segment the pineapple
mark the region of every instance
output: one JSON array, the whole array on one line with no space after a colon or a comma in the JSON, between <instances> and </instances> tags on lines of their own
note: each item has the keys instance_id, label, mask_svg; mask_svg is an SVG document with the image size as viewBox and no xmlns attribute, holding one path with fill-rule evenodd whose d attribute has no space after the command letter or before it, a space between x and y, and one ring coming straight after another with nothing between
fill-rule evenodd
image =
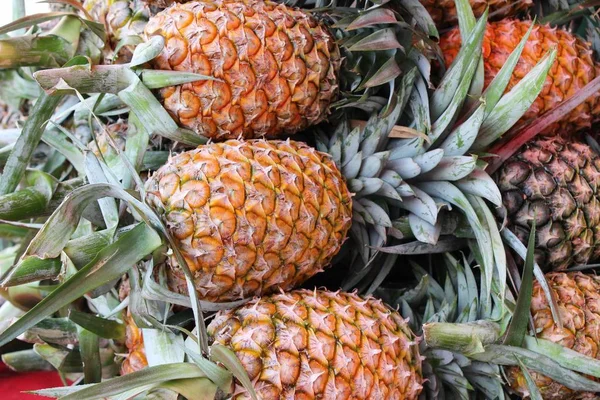
<instances>
[{"instance_id":1,"label":"pineapple","mask_svg":"<svg viewBox=\"0 0 600 400\"><path fill-rule=\"evenodd\" d=\"M584 264L600 256L600 198L597 192L600 182L600 158L588 145L575 141L570 141L557 137L535 139L526 145L515 155L505 163L496 175L496 180L503 197L503 203L507 210L508 226L526 244L531 223L534 218L536 222L536 257L541 266L550 269L561 270L576 264Z\"/></svg>"},{"instance_id":2,"label":"pineapple","mask_svg":"<svg viewBox=\"0 0 600 400\"><path fill-rule=\"evenodd\" d=\"M537 337L561 344L561 345L593 358L600 359L598 348L600 341L600 331L597 324L600 319L598 304L600 300L600 277L593 275L587 275L580 272L565 273L561 272L546 273L546 279L557 300L560 314L563 320L563 329L559 328L554 322L548 301L539 283L535 281L531 308ZM530 371L544 399L563 400L589 398L597 398L596 394L576 392L534 371ZM511 388L519 394L524 397L529 395L525 379L519 367L511 367L506 370Z\"/></svg>"},{"instance_id":3,"label":"pineapple","mask_svg":"<svg viewBox=\"0 0 600 400\"><path fill-rule=\"evenodd\" d=\"M577 92L600 74L600 66L594 62L590 45L566 30L545 25L535 25L507 88L509 91L528 72L550 48L557 47L558 53L555 63L549 73L542 91L534 103L524 115L523 120L532 119L548 111ZM505 63L510 54L516 47L533 22L507 19L488 24L483 43L485 87L490 83ZM600 93L596 93L567 116L544 130L543 134L568 136L576 132L590 127L600 114ZM446 65L450 65L459 51L461 41L459 29L454 29L441 37L440 46L445 58Z\"/></svg>"},{"instance_id":4,"label":"pineapple","mask_svg":"<svg viewBox=\"0 0 600 400\"><path fill-rule=\"evenodd\" d=\"M321 290L296 290L255 299L240 308L219 312L207 328L209 336L214 342L232 349L240 360L250 379L259 398L265 400L288 399L314 399L331 400L344 398L382 400L406 400L417 399L422 387L421 359L416 338L401 315L373 297L363 298L353 293L333 292ZM135 334L140 330L136 327L127 329L129 336L127 343L130 353L123 366L123 374L141 369L145 363L138 363L144 339ZM251 398L243 387L236 382L232 391L234 400Z\"/></svg>"},{"instance_id":5,"label":"pineapple","mask_svg":"<svg viewBox=\"0 0 600 400\"><path fill-rule=\"evenodd\" d=\"M517 14L527 10L533 5L533 0L468 0L476 17L480 17L488 6L489 7L491 16L499 18ZM438 27L442 27L452 25L456 25L458 22L457 13L455 5L455 0L420 0L427 10Z\"/></svg>"},{"instance_id":6,"label":"pineapple","mask_svg":"<svg viewBox=\"0 0 600 400\"><path fill-rule=\"evenodd\" d=\"M126 346L128 350L128 353L125 359L121 365L121 374L124 375L137 371L148 365L144 346L143 345L143 340L142 331L135 323L129 312L125 315L126 331Z\"/></svg>"},{"instance_id":7,"label":"pineapple","mask_svg":"<svg viewBox=\"0 0 600 400\"><path fill-rule=\"evenodd\" d=\"M195 285L202 298L211 301L228 301L271 292L279 288L287 290L301 283L324 268L341 247L350 226L352 209L350 194L340 173L331 157L299 142L253 140L244 142L232 140L223 143L206 145L173 157L147 182L148 201L162 216L196 279ZM185 276L171 257L170 286L179 292L186 293Z\"/></svg>"},{"instance_id":8,"label":"pineapple","mask_svg":"<svg viewBox=\"0 0 600 400\"><path fill-rule=\"evenodd\" d=\"M295 133L326 118L329 106L337 94L337 76L341 60L338 46L326 27L307 12L280 4L253 0L217 0L213 2L199 1L174 5L151 18L145 30L148 37L158 35L165 38L165 46L162 52L154 61L155 69L188 71L210 76L218 79L197 82L162 89L160 93L165 107L180 124L205 136L216 139L271 137L286 133Z\"/></svg>"}]
</instances>

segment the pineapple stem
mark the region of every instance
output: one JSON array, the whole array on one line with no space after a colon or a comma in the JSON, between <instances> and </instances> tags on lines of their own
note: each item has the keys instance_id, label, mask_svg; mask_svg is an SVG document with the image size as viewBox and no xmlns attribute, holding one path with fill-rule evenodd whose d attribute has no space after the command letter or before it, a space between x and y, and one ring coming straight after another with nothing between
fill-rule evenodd
<instances>
[{"instance_id":1,"label":"pineapple stem","mask_svg":"<svg viewBox=\"0 0 600 400\"><path fill-rule=\"evenodd\" d=\"M485 351L484 346L490 344L495 343L499 338L501 334L501 330L499 325L490 321L480 320L467 323L444 323L440 322L424 324L423 329L424 339L427 346L433 348L440 348L459 352L466 355L476 354Z\"/></svg>"},{"instance_id":2,"label":"pineapple stem","mask_svg":"<svg viewBox=\"0 0 600 400\"><path fill-rule=\"evenodd\" d=\"M535 137L540 132L554 123L560 120L581 104L585 102L589 97L600 90L600 77L597 77L580 90L551 110L545 113L540 117L511 133L509 140L496 144L489 152L497 155L497 157L492 158L486 170L491 175L523 145Z\"/></svg>"}]
</instances>

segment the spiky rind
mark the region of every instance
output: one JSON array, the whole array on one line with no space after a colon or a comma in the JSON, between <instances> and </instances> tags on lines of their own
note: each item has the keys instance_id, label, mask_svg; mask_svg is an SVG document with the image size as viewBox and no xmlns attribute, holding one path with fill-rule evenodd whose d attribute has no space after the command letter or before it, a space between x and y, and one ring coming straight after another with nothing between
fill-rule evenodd
<instances>
[{"instance_id":1,"label":"spiky rind","mask_svg":"<svg viewBox=\"0 0 600 400\"><path fill-rule=\"evenodd\" d=\"M125 359L121 365L121 375L124 375L138 371L144 368L148 365L144 344L142 332L140 328L135 323L131 315L127 314L125 318L126 328L126 345L128 353Z\"/></svg>"},{"instance_id":2,"label":"spiky rind","mask_svg":"<svg viewBox=\"0 0 600 400\"><path fill-rule=\"evenodd\" d=\"M220 312L207 328L216 343L229 347L235 352L248 374L259 397L265 400L288 399L364 399L409 400L417 398L422 388L421 359L415 338L402 317L374 298L362 298L355 294L339 292L299 290L257 299L235 310ZM251 398L241 385L236 385L233 398L238 400Z\"/></svg>"},{"instance_id":3,"label":"spiky rind","mask_svg":"<svg viewBox=\"0 0 600 400\"><path fill-rule=\"evenodd\" d=\"M497 174L496 180L503 197L503 203L507 210L510 229L514 231L521 240L526 244L532 220L536 219L536 256L541 265L553 269L563 269L576 264L584 264L593 259L600 257L600 167L600 158L589 146L575 141L569 142L557 137L535 139L529 143L505 163Z\"/></svg>"},{"instance_id":4,"label":"spiky rind","mask_svg":"<svg viewBox=\"0 0 600 400\"><path fill-rule=\"evenodd\" d=\"M551 49L556 47L557 53L556 60L550 70L541 93L523 117L523 120L528 120L539 116L575 94L582 88L600 74L600 66L594 62L591 48L588 44L564 29L553 28L548 25L535 25L507 87L507 91L516 85L537 63ZM533 22L507 19L488 24L483 41L483 53L485 77L486 88L506 62L511 53L517 46ZM600 93L596 93L561 120L545 129L543 134L569 136L576 132L590 127L600 116ZM458 29L454 29L441 37L440 44L447 66L453 61L460 49L461 37Z\"/></svg>"},{"instance_id":5,"label":"spiky rind","mask_svg":"<svg viewBox=\"0 0 600 400\"><path fill-rule=\"evenodd\" d=\"M338 91L337 76L340 64L340 53L337 45L326 27L306 12L268 1L245 0L214 0L175 4L151 18L145 31L148 36L159 35L165 38L165 48L154 61L154 67L165 70L188 71L214 77L219 80L200 81L162 89L161 94L165 107L180 124L205 136L218 139L273 137L297 132L324 119L331 103Z\"/></svg>"},{"instance_id":6,"label":"spiky rind","mask_svg":"<svg viewBox=\"0 0 600 400\"><path fill-rule=\"evenodd\" d=\"M550 288L554 292L563 324L562 328L555 324L547 298L540 284L535 281L531 307L537 337L554 342L592 358L600 359L598 348L600 341L600 277L593 275L587 275L580 272L568 273L555 273L545 274ZM560 400L583 399L597 398L597 394L576 392L567 388L535 371L530 371L544 399ZM510 385L520 396L527 396L529 392L525 378L518 367L511 367L506 370Z\"/></svg>"},{"instance_id":7,"label":"spiky rind","mask_svg":"<svg viewBox=\"0 0 600 400\"><path fill-rule=\"evenodd\" d=\"M533 4L533 0L468 0L476 17L479 18L488 6L490 10L491 17L498 19L504 17L513 16L529 9ZM427 10L438 27L443 27L453 25L457 25L458 21L457 11L455 4L455 0L420 0Z\"/></svg>"},{"instance_id":8,"label":"spiky rind","mask_svg":"<svg viewBox=\"0 0 600 400\"><path fill-rule=\"evenodd\" d=\"M301 283L324 268L341 247L351 223L352 204L350 194L340 173L330 156L299 142L253 140L244 142L232 140L223 143L206 145L171 158L147 183L148 199L163 217L196 278L196 287L203 299L215 301L225 301L269 293L279 288L287 290ZM180 292L186 292L183 272L176 267L171 270L172 285Z\"/></svg>"}]
</instances>

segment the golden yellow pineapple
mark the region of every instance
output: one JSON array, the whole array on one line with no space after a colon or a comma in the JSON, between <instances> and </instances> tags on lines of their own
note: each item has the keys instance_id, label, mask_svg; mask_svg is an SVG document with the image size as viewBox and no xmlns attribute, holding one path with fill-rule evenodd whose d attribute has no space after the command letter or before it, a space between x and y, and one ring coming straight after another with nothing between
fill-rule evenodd
<instances>
[{"instance_id":1,"label":"golden yellow pineapple","mask_svg":"<svg viewBox=\"0 0 600 400\"><path fill-rule=\"evenodd\" d=\"M324 268L340 248L350 226L352 211L350 194L342 176L331 157L299 142L254 140L244 142L232 140L222 143L205 145L173 157L150 178L146 185L149 202L162 216L195 277L195 287L203 299L211 301L227 301L264 294L279 289L287 290L301 283ZM184 274L171 256L170 286L180 292L186 293Z\"/></svg>"},{"instance_id":2,"label":"golden yellow pineapple","mask_svg":"<svg viewBox=\"0 0 600 400\"><path fill-rule=\"evenodd\" d=\"M533 4L533 0L468 0L476 17L480 17L488 6L491 18L501 18L517 14L530 8ZM455 0L420 0L427 10L438 27L442 27L452 25L456 25L458 21L457 13L455 5Z\"/></svg>"},{"instance_id":3,"label":"golden yellow pineapple","mask_svg":"<svg viewBox=\"0 0 600 400\"><path fill-rule=\"evenodd\" d=\"M600 74L600 67L594 62L590 45L564 29L554 28L544 25L536 25L533 29L508 85L507 91L519 82L552 47L556 47L558 52L555 63L551 68L541 93L523 117L523 120L535 118L569 98ZM506 19L488 24L483 41L483 51L485 74L485 87L489 84L505 63L510 54L516 47L533 22ZM560 121L547 128L543 133L552 135L557 134L568 136L577 131L588 128L600 115L600 93L596 93ZM454 29L441 37L440 44L447 66L451 63L459 52L461 40L459 29Z\"/></svg>"},{"instance_id":4,"label":"golden yellow pineapple","mask_svg":"<svg viewBox=\"0 0 600 400\"><path fill-rule=\"evenodd\" d=\"M535 282L531 306L537 337L561 344L561 345L593 358L600 359L600 277L593 275L587 275L580 272L566 273L555 272L546 274L546 278L557 300L558 310L562 318L563 328L559 328L554 322L547 298L539 283ZM597 398L597 394L575 392L548 378L534 371L530 371L544 399L560 400L581 399L586 398L593 399ZM529 395L525 378L518 367L509 367L507 373L511 388L523 397Z\"/></svg>"},{"instance_id":5,"label":"golden yellow pineapple","mask_svg":"<svg viewBox=\"0 0 600 400\"><path fill-rule=\"evenodd\" d=\"M296 399L301 400L309 399L332 400L342 399L371 400L412 400L417 398L422 388L423 379L418 345L415 337L400 314L372 297L362 298L356 294L324 291L297 290L256 299L236 309L218 313L207 329L212 341L233 350L248 374L258 396L262 400ZM130 355L132 360L139 360L139 349L144 347L140 336L134 336L127 344L136 355ZM234 400L250 399L249 393L236 381L232 390ZM123 374L137 370L145 364L132 365L131 361L122 370ZM126 333L135 335L136 329L128 329Z\"/></svg>"},{"instance_id":6,"label":"golden yellow pineapple","mask_svg":"<svg viewBox=\"0 0 600 400\"><path fill-rule=\"evenodd\" d=\"M306 12L268 1L250 0L216 0L212 1L196 1L174 5L152 17L144 30L148 37L159 35L165 38L165 48L154 61L154 68L166 70L188 71L218 78L162 89L160 93L165 107L180 124L205 136L217 139L272 137L285 133L291 134L323 120L338 90L337 75L340 64L340 52L334 39L323 24Z\"/></svg>"}]
</instances>

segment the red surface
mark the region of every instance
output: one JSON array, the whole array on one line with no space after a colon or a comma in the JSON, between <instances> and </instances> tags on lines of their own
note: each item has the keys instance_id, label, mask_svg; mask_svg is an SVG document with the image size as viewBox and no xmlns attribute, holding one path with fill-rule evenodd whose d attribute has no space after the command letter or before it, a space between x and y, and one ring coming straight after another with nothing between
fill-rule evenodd
<instances>
[{"instance_id":1,"label":"red surface","mask_svg":"<svg viewBox=\"0 0 600 400\"><path fill-rule=\"evenodd\" d=\"M27 391L59 386L63 385L61 380L56 372L41 372L17 373L7 368L4 364L0 363L0 399L5 400L38 400L43 399L43 397L22 393L23 391Z\"/></svg>"}]
</instances>

